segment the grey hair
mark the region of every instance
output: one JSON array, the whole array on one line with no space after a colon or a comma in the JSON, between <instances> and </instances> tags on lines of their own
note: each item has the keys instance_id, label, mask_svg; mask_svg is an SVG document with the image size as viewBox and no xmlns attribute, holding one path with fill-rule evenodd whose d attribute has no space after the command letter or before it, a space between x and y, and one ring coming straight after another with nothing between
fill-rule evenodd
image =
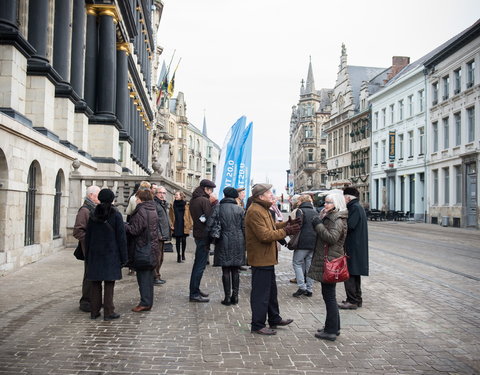
<instances>
[{"instance_id":1,"label":"grey hair","mask_svg":"<svg viewBox=\"0 0 480 375\"><path fill-rule=\"evenodd\" d=\"M158 185L155 189L155 194L159 193L161 190L165 190L167 192L166 188L164 186L160 185L159 187Z\"/></svg>"},{"instance_id":2,"label":"grey hair","mask_svg":"<svg viewBox=\"0 0 480 375\"><path fill-rule=\"evenodd\" d=\"M95 185L90 185L92 186L87 187L86 191L86 195L87 197L91 194L93 194L97 193L101 190L100 187L99 187Z\"/></svg>"},{"instance_id":3,"label":"grey hair","mask_svg":"<svg viewBox=\"0 0 480 375\"><path fill-rule=\"evenodd\" d=\"M330 199L332 200L335 207L335 212L342 211L347 209L345 199L343 195L338 193L334 193L332 194L328 194L326 197L326 199Z\"/></svg>"}]
</instances>

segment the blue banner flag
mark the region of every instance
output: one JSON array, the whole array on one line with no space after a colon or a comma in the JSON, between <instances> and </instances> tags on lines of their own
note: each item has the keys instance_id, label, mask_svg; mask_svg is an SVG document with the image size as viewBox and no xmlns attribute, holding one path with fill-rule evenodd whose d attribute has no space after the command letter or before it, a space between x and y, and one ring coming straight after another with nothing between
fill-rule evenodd
<instances>
[{"instance_id":1,"label":"blue banner flag","mask_svg":"<svg viewBox=\"0 0 480 375\"><path fill-rule=\"evenodd\" d=\"M246 117L242 116L230 129L226 136L220 157L219 166L216 184L219 190L218 195L219 200L223 198L223 188L230 186L237 188L246 188L247 197L250 193L251 156L252 150L252 142L253 122L246 127Z\"/></svg>"}]
</instances>

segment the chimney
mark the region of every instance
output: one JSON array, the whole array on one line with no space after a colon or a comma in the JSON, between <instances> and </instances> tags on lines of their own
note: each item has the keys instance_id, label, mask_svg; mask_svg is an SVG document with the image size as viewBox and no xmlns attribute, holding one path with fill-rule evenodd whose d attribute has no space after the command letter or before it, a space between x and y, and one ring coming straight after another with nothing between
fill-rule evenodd
<instances>
[{"instance_id":1,"label":"chimney","mask_svg":"<svg viewBox=\"0 0 480 375\"><path fill-rule=\"evenodd\" d=\"M406 66L410 63L410 58L405 56L393 56L392 59L392 65L390 71L387 75L387 80L386 78L385 83L392 79L394 77Z\"/></svg>"}]
</instances>

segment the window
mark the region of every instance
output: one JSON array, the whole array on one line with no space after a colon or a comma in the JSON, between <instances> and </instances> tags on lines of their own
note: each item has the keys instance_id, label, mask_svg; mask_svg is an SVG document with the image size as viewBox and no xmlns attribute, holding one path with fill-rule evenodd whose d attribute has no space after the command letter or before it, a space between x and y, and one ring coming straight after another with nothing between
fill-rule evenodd
<instances>
[{"instance_id":1,"label":"window","mask_svg":"<svg viewBox=\"0 0 480 375\"><path fill-rule=\"evenodd\" d=\"M313 130L311 125L309 125L305 127L305 138L312 138L313 136Z\"/></svg>"},{"instance_id":2,"label":"window","mask_svg":"<svg viewBox=\"0 0 480 375\"><path fill-rule=\"evenodd\" d=\"M344 147L345 153L348 150L349 146L349 141L350 137L348 136L349 132L349 128L347 125L344 129Z\"/></svg>"},{"instance_id":3,"label":"window","mask_svg":"<svg viewBox=\"0 0 480 375\"><path fill-rule=\"evenodd\" d=\"M383 108L381 112L382 112L382 127L385 127L386 125L386 108Z\"/></svg>"},{"instance_id":4,"label":"window","mask_svg":"<svg viewBox=\"0 0 480 375\"><path fill-rule=\"evenodd\" d=\"M30 166L28 174L27 183L28 186L26 194L25 215L25 232L24 245L26 246L34 244L35 224L35 213L36 197L37 185L36 187L37 167L33 162Z\"/></svg>"},{"instance_id":5,"label":"window","mask_svg":"<svg viewBox=\"0 0 480 375\"><path fill-rule=\"evenodd\" d=\"M467 131L468 137L467 141L469 142L473 142L475 137L475 109L476 108L472 107L466 110L467 114Z\"/></svg>"},{"instance_id":6,"label":"window","mask_svg":"<svg viewBox=\"0 0 480 375\"><path fill-rule=\"evenodd\" d=\"M340 154L343 153L343 128L341 129L339 129L339 152ZM346 136L348 136L347 134Z\"/></svg>"},{"instance_id":7,"label":"window","mask_svg":"<svg viewBox=\"0 0 480 375\"><path fill-rule=\"evenodd\" d=\"M332 145L332 133L329 133L328 136L328 148L327 146L328 155L330 158L333 154L331 153L333 152Z\"/></svg>"},{"instance_id":8,"label":"window","mask_svg":"<svg viewBox=\"0 0 480 375\"><path fill-rule=\"evenodd\" d=\"M404 116L404 102L405 101L401 100L399 102L399 121L402 121Z\"/></svg>"},{"instance_id":9,"label":"window","mask_svg":"<svg viewBox=\"0 0 480 375\"><path fill-rule=\"evenodd\" d=\"M409 157L413 157L414 148L413 131L409 131L408 134L409 142L408 146L409 148L408 153L409 151Z\"/></svg>"},{"instance_id":10,"label":"window","mask_svg":"<svg viewBox=\"0 0 480 375\"><path fill-rule=\"evenodd\" d=\"M432 171L433 187L433 204L436 205L438 204L439 187L438 174L438 170L434 170Z\"/></svg>"},{"instance_id":11,"label":"window","mask_svg":"<svg viewBox=\"0 0 480 375\"><path fill-rule=\"evenodd\" d=\"M382 140L382 150L381 148L382 163L386 163L386 140Z\"/></svg>"},{"instance_id":12,"label":"window","mask_svg":"<svg viewBox=\"0 0 480 375\"><path fill-rule=\"evenodd\" d=\"M391 106L390 104L390 124L393 124L394 122L394 115L395 107L393 103Z\"/></svg>"},{"instance_id":13,"label":"window","mask_svg":"<svg viewBox=\"0 0 480 375\"><path fill-rule=\"evenodd\" d=\"M374 145L374 161L376 166L378 163L378 151L379 145L378 147L378 143L377 141Z\"/></svg>"},{"instance_id":14,"label":"window","mask_svg":"<svg viewBox=\"0 0 480 375\"><path fill-rule=\"evenodd\" d=\"M454 114L455 130L455 145L458 146L461 144L461 115L459 111L458 113Z\"/></svg>"},{"instance_id":15,"label":"window","mask_svg":"<svg viewBox=\"0 0 480 375\"><path fill-rule=\"evenodd\" d=\"M193 158L190 154L189 159L188 167L191 171L193 168Z\"/></svg>"},{"instance_id":16,"label":"window","mask_svg":"<svg viewBox=\"0 0 480 375\"><path fill-rule=\"evenodd\" d=\"M333 155L337 155L338 145L338 138L337 131L334 131L333 134Z\"/></svg>"},{"instance_id":17,"label":"window","mask_svg":"<svg viewBox=\"0 0 480 375\"><path fill-rule=\"evenodd\" d=\"M433 140L433 152L437 152L438 150L438 122L434 122L433 124L432 122Z\"/></svg>"},{"instance_id":18,"label":"window","mask_svg":"<svg viewBox=\"0 0 480 375\"><path fill-rule=\"evenodd\" d=\"M438 102L438 82L436 82L432 84L432 105L436 105Z\"/></svg>"},{"instance_id":19,"label":"window","mask_svg":"<svg viewBox=\"0 0 480 375\"><path fill-rule=\"evenodd\" d=\"M460 93L461 89L461 78L462 72L460 67L459 69L455 70L454 73L454 95Z\"/></svg>"},{"instance_id":20,"label":"window","mask_svg":"<svg viewBox=\"0 0 480 375\"><path fill-rule=\"evenodd\" d=\"M419 129L419 155L423 155L424 153L424 128L422 127L420 128Z\"/></svg>"},{"instance_id":21,"label":"window","mask_svg":"<svg viewBox=\"0 0 480 375\"><path fill-rule=\"evenodd\" d=\"M408 115L409 117L413 116L413 95L409 95L407 99L408 109Z\"/></svg>"},{"instance_id":22,"label":"window","mask_svg":"<svg viewBox=\"0 0 480 375\"><path fill-rule=\"evenodd\" d=\"M200 142L197 138L196 145L196 151L199 152L200 152Z\"/></svg>"},{"instance_id":23,"label":"window","mask_svg":"<svg viewBox=\"0 0 480 375\"><path fill-rule=\"evenodd\" d=\"M447 205L449 204L449 198L450 194L449 181L450 180L449 175L449 168L447 167L448 168L443 168L444 176L444 204Z\"/></svg>"},{"instance_id":24,"label":"window","mask_svg":"<svg viewBox=\"0 0 480 375\"><path fill-rule=\"evenodd\" d=\"M475 70L475 61L473 60L467 63L467 80L466 87L468 88L472 87L475 83L475 76L474 78Z\"/></svg>"},{"instance_id":25,"label":"window","mask_svg":"<svg viewBox=\"0 0 480 375\"><path fill-rule=\"evenodd\" d=\"M178 127L177 134L177 138L182 138L183 134L182 133L182 127L180 124Z\"/></svg>"},{"instance_id":26,"label":"window","mask_svg":"<svg viewBox=\"0 0 480 375\"><path fill-rule=\"evenodd\" d=\"M418 97L419 107L419 111L420 113L424 111L424 90L420 90L419 92L418 90Z\"/></svg>"},{"instance_id":27,"label":"window","mask_svg":"<svg viewBox=\"0 0 480 375\"><path fill-rule=\"evenodd\" d=\"M374 122L375 130L379 129L378 128L379 115L378 112L375 112L374 115Z\"/></svg>"},{"instance_id":28,"label":"window","mask_svg":"<svg viewBox=\"0 0 480 375\"><path fill-rule=\"evenodd\" d=\"M405 135L401 134L398 136L399 144L399 159L403 160L404 156L404 136Z\"/></svg>"},{"instance_id":29,"label":"window","mask_svg":"<svg viewBox=\"0 0 480 375\"><path fill-rule=\"evenodd\" d=\"M462 202L462 172L461 165L457 165L459 166L455 166L455 203L457 204L461 204Z\"/></svg>"},{"instance_id":30,"label":"window","mask_svg":"<svg viewBox=\"0 0 480 375\"><path fill-rule=\"evenodd\" d=\"M53 216L53 238L60 238L60 228L61 208L62 186L62 173L63 172L59 171L56 178L55 185L54 209Z\"/></svg>"},{"instance_id":31,"label":"window","mask_svg":"<svg viewBox=\"0 0 480 375\"><path fill-rule=\"evenodd\" d=\"M450 148L449 147L449 121L448 117L443 119L444 145L444 149Z\"/></svg>"},{"instance_id":32,"label":"window","mask_svg":"<svg viewBox=\"0 0 480 375\"><path fill-rule=\"evenodd\" d=\"M307 161L309 162L313 162L314 160L314 150L312 149L308 149L307 152Z\"/></svg>"},{"instance_id":33,"label":"window","mask_svg":"<svg viewBox=\"0 0 480 375\"><path fill-rule=\"evenodd\" d=\"M450 81L449 76L446 76L442 78L443 84L443 100L447 100L449 97L449 93Z\"/></svg>"},{"instance_id":34,"label":"window","mask_svg":"<svg viewBox=\"0 0 480 375\"><path fill-rule=\"evenodd\" d=\"M177 155L177 161L182 162L183 162L184 158L183 160L183 151L182 147L179 147Z\"/></svg>"},{"instance_id":35,"label":"window","mask_svg":"<svg viewBox=\"0 0 480 375\"><path fill-rule=\"evenodd\" d=\"M192 149L193 149L193 137L191 136L189 136L189 148Z\"/></svg>"},{"instance_id":36,"label":"window","mask_svg":"<svg viewBox=\"0 0 480 375\"><path fill-rule=\"evenodd\" d=\"M201 160L202 159L198 158L196 160L196 171L199 172L201 171Z\"/></svg>"}]
</instances>

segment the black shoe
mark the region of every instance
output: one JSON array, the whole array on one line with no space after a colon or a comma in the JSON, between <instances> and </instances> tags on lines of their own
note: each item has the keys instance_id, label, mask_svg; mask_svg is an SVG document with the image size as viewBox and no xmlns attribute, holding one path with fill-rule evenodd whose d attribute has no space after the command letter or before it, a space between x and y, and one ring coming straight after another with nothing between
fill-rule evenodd
<instances>
[{"instance_id":1,"label":"black shoe","mask_svg":"<svg viewBox=\"0 0 480 375\"><path fill-rule=\"evenodd\" d=\"M205 298L209 296L209 294L207 293L205 293L200 290L199 291L200 296Z\"/></svg>"},{"instance_id":2,"label":"black shoe","mask_svg":"<svg viewBox=\"0 0 480 375\"><path fill-rule=\"evenodd\" d=\"M320 332L324 332L324 328L320 328L322 329L318 329L317 332L322 333ZM336 336L339 336L340 334L340 330L338 330L336 334Z\"/></svg>"},{"instance_id":3,"label":"black shoe","mask_svg":"<svg viewBox=\"0 0 480 375\"><path fill-rule=\"evenodd\" d=\"M275 330L267 328L268 327L264 327L258 330L251 330L252 333L255 333L263 335L276 335L277 332Z\"/></svg>"},{"instance_id":4,"label":"black shoe","mask_svg":"<svg viewBox=\"0 0 480 375\"><path fill-rule=\"evenodd\" d=\"M166 281L161 279L155 279L154 281L154 285L161 285L166 283Z\"/></svg>"},{"instance_id":5,"label":"black shoe","mask_svg":"<svg viewBox=\"0 0 480 375\"><path fill-rule=\"evenodd\" d=\"M238 294L233 294L230 299L230 303L233 305L238 304Z\"/></svg>"},{"instance_id":6,"label":"black shoe","mask_svg":"<svg viewBox=\"0 0 480 375\"><path fill-rule=\"evenodd\" d=\"M230 298L226 297L225 298L225 299L221 301L221 305L222 304L226 306L230 306L231 304Z\"/></svg>"},{"instance_id":7,"label":"black shoe","mask_svg":"<svg viewBox=\"0 0 480 375\"><path fill-rule=\"evenodd\" d=\"M288 319L284 320L282 319L281 321L273 324L269 324L270 328L276 329L278 326L286 326L292 323L293 321L293 319Z\"/></svg>"},{"instance_id":8,"label":"black shoe","mask_svg":"<svg viewBox=\"0 0 480 375\"><path fill-rule=\"evenodd\" d=\"M100 313L96 313L95 315L95 313L91 313L91 319L94 320L100 316L101 315Z\"/></svg>"},{"instance_id":9,"label":"black shoe","mask_svg":"<svg viewBox=\"0 0 480 375\"><path fill-rule=\"evenodd\" d=\"M243 271L247 271L249 269L247 267L241 266L240 265L239 270Z\"/></svg>"},{"instance_id":10,"label":"black shoe","mask_svg":"<svg viewBox=\"0 0 480 375\"><path fill-rule=\"evenodd\" d=\"M86 312L91 312L91 308L90 305L80 305L79 308L81 311Z\"/></svg>"},{"instance_id":11,"label":"black shoe","mask_svg":"<svg viewBox=\"0 0 480 375\"><path fill-rule=\"evenodd\" d=\"M305 294L307 297L312 297L313 293L310 291L306 291Z\"/></svg>"},{"instance_id":12,"label":"black shoe","mask_svg":"<svg viewBox=\"0 0 480 375\"><path fill-rule=\"evenodd\" d=\"M302 295L307 294L307 291L299 288L296 292L291 295L294 297L300 297Z\"/></svg>"},{"instance_id":13,"label":"black shoe","mask_svg":"<svg viewBox=\"0 0 480 375\"><path fill-rule=\"evenodd\" d=\"M116 313L114 313L108 316L104 316L104 321L108 321L120 318L120 314Z\"/></svg>"},{"instance_id":14,"label":"black shoe","mask_svg":"<svg viewBox=\"0 0 480 375\"><path fill-rule=\"evenodd\" d=\"M316 333L315 336L317 338L331 341L335 341L337 336L336 334L329 334L322 331L323 332Z\"/></svg>"},{"instance_id":15,"label":"black shoe","mask_svg":"<svg viewBox=\"0 0 480 375\"><path fill-rule=\"evenodd\" d=\"M189 300L191 302L209 302L209 299L207 298L205 298L201 296L196 296L198 297L190 297Z\"/></svg>"}]
</instances>

